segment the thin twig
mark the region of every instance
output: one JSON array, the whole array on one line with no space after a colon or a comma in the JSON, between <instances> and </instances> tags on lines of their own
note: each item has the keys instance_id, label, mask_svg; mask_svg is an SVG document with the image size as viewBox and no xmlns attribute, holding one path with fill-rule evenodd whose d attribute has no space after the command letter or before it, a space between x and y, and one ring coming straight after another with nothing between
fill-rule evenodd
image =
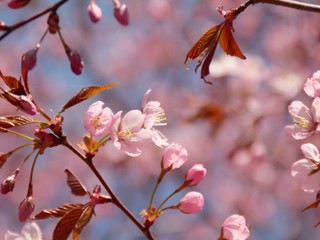
<instances>
[{"instance_id":1,"label":"thin twig","mask_svg":"<svg viewBox=\"0 0 320 240\"><path fill-rule=\"evenodd\" d=\"M58 8L69 0L61 0L61 1L42 11L33 16L28 19L21 21L13 25L7 27L5 31L0 37L0 41L17 29L29 23L46 14L52 11L54 11L58 9Z\"/></svg>"},{"instance_id":2,"label":"thin twig","mask_svg":"<svg viewBox=\"0 0 320 240\"><path fill-rule=\"evenodd\" d=\"M292 0L249 0L237 8L235 14L237 15L239 14L247 8L248 6L253 5L259 3L264 3L281 6L295 9L300 10L315 12L319 12L320 14L320 5L306 3Z\"/></svg>"}]
</instances>

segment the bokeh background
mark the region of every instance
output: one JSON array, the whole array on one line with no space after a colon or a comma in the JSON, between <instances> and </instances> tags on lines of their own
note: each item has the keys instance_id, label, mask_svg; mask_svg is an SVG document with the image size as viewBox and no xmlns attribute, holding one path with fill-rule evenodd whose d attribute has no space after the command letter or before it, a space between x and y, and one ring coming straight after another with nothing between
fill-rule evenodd
<instances>
[{"instance_id":1,"label":"bokeh background","mask_svg":"<svg viewBox=\"0 0 320 240\"><path fill-rule=\"evenodd\" d=\"M286 107L294 100L300 100L309 105L311 101L302 90L304 81L319 69L320 53L320 14L263 4L248 7L234 22L235 36L247 60L243 60L227 56L218 48L210 68L211 74L208 78L214 85L205 84L200 78L200 74L193 71L197 61L188 61L189 71L184 68L183 63L187 52L200 36L212 26L221 22L223 18L215 9L218 4L224 5L225 10L237 7L244 2L237 0L173 0L150 0L122 1L129 7L130 25L124 28L114 19L112 1L96 0L103 11L103 19L97 24L91 23L87 14L88 1L70 1L58 10L63 36L68 45L80 53L85 63L83 74L78 77L71 72L69 62L57 35L47 35L38 53L37 66L30 73L30 85L34 98L50 116L54 116L68 99L83 87L91 85L103 85L115 81L120 83L113 88L66 111L64 129L71 142L76 145L84 134L83 117L89 105L98 100L102 100L115 112L141 108L142 96L148 88L152 88L151 99L161 102L167 116L167 126L160 129L168 138L170 142L177 142L189 151L189 159L185 166L179 170L168 174L156 195L156 204L162 200L181 183L188 168L197 163L202 163L208 169L206 179L193 189L202 192L205 198L205 206L200 214L186 215L174 210L165 212L153 226L152 231L158 240L172 240L217 239L222 223L230 215L236 213L244 215L252 233L250 239L274 240L320 239L320 231L312 226L320 220L318 209L301 213L302 209L315 200L315 194L305 194L289 173L293 162L303 157L299 146L306 141L320 146L318 135L304 141L296 141L284 131L284 127L292 122ZM139 218L140 211L146 207L160 168L160 161L163 150L151 145L139 158L132 158L108 145L100 150L95 162L102 175L126 205ZM65 203L85 203L89 199L72 196L66 183L65 168L71 170L90 191L98 181L83 163L73 154L62 147L47 150L40 158L35 168L34 181L35 213ZM46 29L46 16L14 32L0 42L0 70L5 74L20 77L20 55L34 47ZM114 206L103 205L95 207L97 215L83 231L82 239L99 239L135 240L144 238L138 229ZM23 224L18 221L18 205L26 195L32 158L24 166L18 177L14 191L9 194L0 196L0 238L3 239L6 231L20 232ZM56 2L51 0L34 1L26 7L18 10L12 10L7 7L7 1L0 1L0 19L9 25L27 18ZM32 149L26 149L13 155L2 168L0 172L1 181L11 174ZM0 151L5 152L25 143L24 139L1 133L0 142ZM57 220L38 221L45 239L50 239ZM0 115L24 114L1 100ZM36 126L16 128L25 134L32 135ZM176 204L186 192L182 192L173 198L170 203Z\"/></svg>"}]
</instances>

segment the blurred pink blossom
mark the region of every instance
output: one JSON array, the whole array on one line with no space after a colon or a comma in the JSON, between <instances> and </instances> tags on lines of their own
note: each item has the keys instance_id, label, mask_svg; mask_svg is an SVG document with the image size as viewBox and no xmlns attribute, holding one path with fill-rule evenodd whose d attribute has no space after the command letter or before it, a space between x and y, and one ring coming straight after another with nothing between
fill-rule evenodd
<instances>
[{"instance_id":1,"label":"blurred pink blossom","mask_svg":"<svg viewBox=\"0 0 320 240\"><path fill-rule=\"evenodd\" d=\"M310 175L309 174L313 171L318 169L320 165L320 155L318 150L317 147L310 143L309 143L301 145L301 149L305 157L305 159L301 159L297 161L292 165L291 170L291 175L298 180L302 188L305 192L312 193L318 191L319 187L319 181L320 179L318 174L317 173Z\"/></svg>"},{"instance_id":2,"label":"blurred pink blossom","mask_svg":"<svg viewBox=\"0 0 320 240\"><path fill-rule=\"evenodd\" d=\"M153 134L151 130L143 128L143 124L145 120L145 114L141 113L141 111L137 110L130 110L124 117L117 120L112 129L111 137L114 145L117 149L121 149L128 155L134 157L139 156L142 152L140 144L146 142L151 141Z\"/></svg>"},{"instance_id":3,"label":"blurred pink blossom","mask_svg":"<svg viewBox=\"0 0 320 240\"><path fill-rule=\"evenodd\" d=\"M29 218L33 211L35 206L34 200L33 196L28 196L20 203L19 208L19 221L22 222L27 221L25 220L29 219Z\"/></svg>"},{"instance_id":4,"label":"blurred pink blossom","mask_svg":"<svg viewBox=\"0 0 320 240\"><path fill-rule=\"evenodd\" d=\"M155 144L160 147L168 145L167 140L167 139L161 132L154 128L154 126L165 126L166 124L166 118L165 113L163 109L160 105L160 102L156 101L151 101L147 102L147 99L152 89L148 89L144 96L142 100L142 113L146 115L144 123L144 127L153 131L153 135L152 139Z\"/></svg>"},{"instance_id":5,"label":"blurred pink blossom","mask_svg":"<svg viewBox=\"0 0 320 240\"><path fill-rule=\"evenodd\" d=\"M117 19L119 23L125 26L129 24L129 13L126 5L125 4L121 4L119 0L114 0L114 15L116 19Z\"/></svg>"},{"instance_id":6,"label":"blurred pink blossom","mask_svg":"<svg viewBox=\"0 0 320 240\"><path fill-rule=\"evenodd\" d=\"M90 105L90 106L85 114L84 119L84 124L87 131L91 134L97 136L110 133L111 128L115 122L120 116L121 112L118 112L115 116L111 109L107 107L103 108L104 103L102 101L98 101Z\"/></svg>"},{"instance_id":7,"label":"blurred pink blossom","mask_svg":"<svg viewBox=\"0 0 320 240\"><path fill-rule=\"evenodd\" d=\"M204 203L204 198L202 194L198 192L194 191L190 191L192 192L188 192L180 201L178 205L178 209L182 212L187 214L191 214L196 213L202 210Z\"/></svg>"},{"instance_id":8,"label":"blurred pink blossom","mask_svg":"<svg viewBox=\"0 0 320 240\"><path fill-rule=\"evenodd\" d=\"M100 7L96 4L95 0L91 0L89 5L88 6L87 10L90 18L93 23L99 22L102 17L102 12Z\"/></svg>"},{"instance_id":9,"label":"blurred pink blossom","mask_svg":"<svg viewBox=\"0 0 320 240\"><path fill-rule=\"evenodd\" d=\"M180 145L176 143L173 142L164 150L162 158L162 164L161 162L162 169L167 170L172 170L179 169L187 160L188 154L187 150Z\"/></svg>"},{"instance_id":10,"label":"blurred pink blossom","mask_svg":"<svg viewBox=\"0 0 320 240\"><path fill-rule=\"evenodd\" d=\"M190 168L186 175L185 182L186 182L190 181L188 185L189 186L194 186L196 185L203 180L205 176L207 171L206 168L204 168L203 164L197 164Z\"/></svg>"},{"instance_id":11,"label":"blurred pink blossom","mask_svg":"<svg viewBox=\"0 0 320 240\"><path fill-rule=\"evenodd\" d=\"M239 215L237 215L236 214L228 217L225 221L222 226L223 230L223 239L230 240L245 240L249 237L250 233L250 232L247 226L246 225L246 221L244 217Z\"/></svg>"},{"instance_id":12,"label":"blurred pink blossom","mask_svg":"<svg viewBox=\"0 0 320 240\"><path fill-rule=\"evenodd\" d=\"M7 232L5 235L5 240L42 240L42 233L37 223L33 222L32 222L24 225L21 231L21 235L19 234L8 231Z\"/></svg>"},{"instance_id":13,"label":"blurred pink blossom","mask_svg":"<svg viewBox=\"0 0 320 240\"><path fill-rule=\"evenodd\" d=\"M9 0L8 2L8 6L13 9L16 9L21 8L27 5L31 0Z\"/></svg>"},{"instance_id":14,"label":"blurred pink blossom","mask_svg":"<svg viewBox=\"0 0 320 240\"><path fill-rule=\"evenodd\" d=\"M312 74L314 75L310 78L308 78L304 85L304 90L308 96L312 97L313 98L320 97L320 71L318 71Z\"/></svg>"},{"instance_id":15,"label":"blurred pink blossom","mask_svg":"<svg viewBox=\"0 0 320 240\"><path fill-rule=\"evenodd\" d=\"M312 103L311 110L300 101L294 101L289 105L288 109L290 114L293 119L293 124L291 125L286 126L285 129L296 139L303 139L315 134L319 132L320 110L320 98L315 98Z\"/></svg>"}]
</instances>

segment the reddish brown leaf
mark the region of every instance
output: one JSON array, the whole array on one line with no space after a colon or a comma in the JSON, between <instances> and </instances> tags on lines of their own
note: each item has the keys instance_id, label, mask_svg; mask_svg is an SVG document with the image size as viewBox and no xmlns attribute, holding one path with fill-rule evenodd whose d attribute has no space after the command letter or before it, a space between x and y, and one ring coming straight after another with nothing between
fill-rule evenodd
<instances>
[{"instance_id":1,"label":"reddish brown leaf","mask_svg":"<svg viewBox=\"0 0 320 240\"><path fill-rule=\"evenodd\" d=\"M218 41L217 34L218 34L220 30L221 24L220 24L211 28L205 33L201 36L201 37L193 46L189 51L187 54L184 64L186 65L188 59L193 59L197 58L200 54L208 48L211 48L212 50L212 46Z\"/></svg>"},{"instance_id":2,"label":"reddish brown leaf","mask_svg":"<svg viewBox=\"0 0 320 240\"><path fill-rule=\"evenodd\" d=\"M83 204L64 204L54 209L47 209L40 212L30 219L32 219L35 220L53 218L58 218L62 217L67 213L73 209L80 208L84 207L83 206Z\"/></svg>"},{"instance_id":3,"label":"reddish brown leaf","mask_svg":"<svg viewBox=\"0 0 320 240\"><path fill-rule=\"evenodd\" d=\"M67 175L67 183L71 189L71 193L77 196L83 196L87 194L88 192L81 182L77 179L73 173L67 169L65 169L65 171Z\"/></svg>"},{"instance_id":4,"label":"reddish brown leaf","mask_svg":"<svg viewBox=\"0 0 320 240\"><path fill-rule=\"evenodd\" d=\"M73 240L78 240L80 237L81 232L84 227L88 224L91 218L94 213L94 209L93 205L90 204L83 212L80 218L76 224L74 229L73 232Z\"/></svg>"},{"instance_id":5,"label":"reddish brown leaf","mask_svg":"<svg viewBox=\"0 0 320 240\"><path fill-rule=\"evenodd\" d=\"M302 210L302 212L308 210L308 209L317 208L318 207L320 203L320 199L317 199L317 200Z\"/></svg>"},{"instance_id":6,"label":"reddish brown leaf","mask_svg":"<svg viewBox=\"0 0 320 240\"><path fill-rule=\"evenodd\" d=\"M12 127L24 125L28 124L35 123L35 120L31 118L23 116L13 116L10 115L6 116L1 116L0 119L0 127L6 128L10 128Z\"/></svg>"},{"instance_id":7,"label":"reddish brown leaf","mask_svg":"<svg viewBox=\"0 0 320 240\"><path fill-rule=\"evenodd\" d=\"M66 109L71 107L101 92L111 88L115 85L117 84L117 82L113 82L109 84L104 86L92 86L81 89L80 91L65 104L60 112L61 113L65 111Z\"/></svg>"},{"instance_id":8,"label":"reddish brown leaf","mask_svg":"<svg viewBox=\"0 0 320 240\"><path fill-rule=\"evenodd\" d=\"M28 71L27 69L22 67L21 69L21 73L25 88L27 93L30 94L28 83ZM22 66L24 65L22 64L21 64Z\"/></svg>"},{"instance_id":9,"label":"reddish brown leaf","mask_svg":"<svg viewBox=\"0 0 320 240\"><path fill-rule=\"evenodd\" d=\"M76 224L81 216L83 211L83 207L79 207L73 209L64 215L61 219L57 224L55 229L53 233L53 240L67 240L68 237L74 228Z\"/></svg>"},{"instance_id":10,"label":"reddish brown leaf","mask_svg":"<svg viewBox=\"0 0 320 240\"><path fill-rule=\"evenodd\" d=\"M231 27L228 26L230 25L225 24L221 31L219 42L221 47L225 52L226 53L231 56L236 56L242 59L246 59L246 58L241 51L235 39L234 38Z\"/></svg>"},{"instance_id":11,"label":"reddish brown leaf","mask_svg":"<svg viewBox=\"0 0 320 240\"><path fill-rule=\"evenodd\" d=\"M26 93L23 86L19 80L12 76L3 75L1 71L0 72L0 76L8 87L10 88L10 92L11 92L18 95L25 95Z\"/></svg>"}]
</instances>

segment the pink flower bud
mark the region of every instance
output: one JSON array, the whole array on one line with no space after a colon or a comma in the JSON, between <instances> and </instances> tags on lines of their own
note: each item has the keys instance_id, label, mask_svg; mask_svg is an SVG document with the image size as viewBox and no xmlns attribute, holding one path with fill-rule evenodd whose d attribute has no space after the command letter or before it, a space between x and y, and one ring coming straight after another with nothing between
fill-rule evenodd
<instances>
[{"instance_id":1,"label":"pink flower bud","mask_svg":"<svg viewBox=\"0 0 320 240\"><path fill-rule=\"evenodd\" d=\"M206 170L207 171L202 164L197 164L190 168L186 175L185 182L189 182L188 185L189 186L194 186L198 184L198 183L202 181L206 174Z\"/></svg>"},{"instance_id":2,"label":"pink flower bud","mask_svg":"<svg viewBox=\"0 0 320 240\"><path fill-rule=\"evenodd\" d=\"M250 232L247 226L246 225L246 221L244 217L239 215L232 215L226 219L222 226L223 230L222 231L223 235L223 239L234 240L245 240L250 236Z\"/></svg>"},{"instance_id":3,"label":"pink flower bud","mask_svg":"<svg viewBox=\"0 0 320 240\"><path fill-rule=\"evenodd\" d=\"M87 10L90 18L93 23L95 23L99 21L102 17L102 12L100 7L96 4L95 0L91 0L90 4L88 6Z\"/></svg>"},{"instance_id":4,"label":"pink flower bud","mask_svg":"<svg viewBox=\"0 0 320 240\"><path fill-rule=\"evenodd\" d=\"M71 68L73 72L77 75L80 75L84 66L84 64L82 60L80 55L74 50L70 50L72 51L67 51L67 54L69 58L71 64Z\"/></svg>"},{"instance_id":5,"label":"pink flower bud","mask_svg":"<svg viewBox=\"0 0 320 240\"><path fill-rule=\"evenodd\" d=\"M22 68L23 68L29 71L33 69L36 64L37 59L36 55L38 50L40 46L38 45L33 49L28 51L27 53L23 54L22 59Z\"/></svg>"},{"instance_id":6,"label":"pink flower bud","mask_svg":"<svg viewBox=\"0 0 320 240\"><path fill-rule=\"evenodd\" d=\"M19 208L19 221L22 222L26 221L29 218L33 211L35 206L34 200L32 196L28 196L20 203Z\"/></svg>"},{"instance_id":7,"label":"pink flower bud","mask_svg":"<svg viewBox=\"0 0 320 240\"><path fill-rule=\"evenodd\" d=\"M114 6L114 15L116 19L117 19L119 23L125 26L129 24L129 15L127 7L125 4L122 4L118 1L117 0Z\"/></svg>"},{"instance_id":8,"label":"pink flower bud","mask_svg":"<svg viewBox=\"0 0 320 240\"><path fill-rule=\"evenodd\" d=\"M30 98L24 95L18 95L8 92L4 92L2 95L5 99L13 105L17 107L21 110L25 112L30 115L35 115L37 112L37 108L36 106Z\"/></svg>"},{"instance_id":9,"label":"pink flower bud","mask_svg":"<svg viewBox=\"0 0 320 240\"><path fill-rule=\"evenodd\" d=\"M193 192L188 192L180 201L178 205L178 209L182 212L188 214L196 213L202 210L204 203L204 198L202 194L198 192L192 191Z\"/></svg>"},{"instance_id":10,"label":"pink flower bud","mask_svg":"<svg viewBox=\"0 0 320 240\"><path fill-rule=\"evenodd\" d=\"M171 143L164 151L162 158L162 164L161 162L162 169L167 170L174 170L180 168L187 160L187 158L188 154L186 149L181 147L179 144L175 143Z\"/></svg>"},{"instance_id":11,"label":"pink flower bud","mask_svg":"<svg viewBox=\"0 0 320 240\"><path fill-rule=\"evenodd\" d=\"M21 8L27 5L31 0L9 0L8 5L10 8L15 9Z\"/></svg>"},{"instance_id":12,"label":"pink flower bud","mask_svg":"<svg viewBox=\"0 0 320 240\"><path fill-rule=\"evenodd\" d=\"M2 194L6 194L13 191L15 184L16 177L18 172L16 172L16 173L8 177L2 182L1 187L1 192Z\"/></svg>"}]
</instances>

